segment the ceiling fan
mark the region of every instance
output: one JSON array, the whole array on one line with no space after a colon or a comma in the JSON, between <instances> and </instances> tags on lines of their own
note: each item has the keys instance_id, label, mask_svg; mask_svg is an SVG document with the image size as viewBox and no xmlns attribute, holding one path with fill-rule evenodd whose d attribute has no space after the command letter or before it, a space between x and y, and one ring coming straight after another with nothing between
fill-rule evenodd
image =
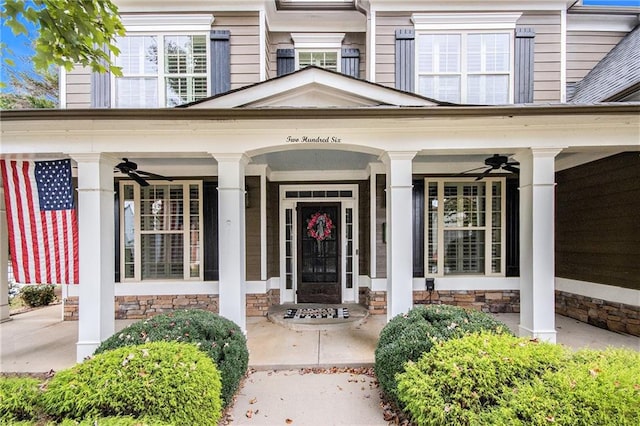
<instances>
[{"instance_id":1,"label":"ceiling fan","mask_svg":"<svg viewBox=\"0 0 640 426\"><path fill-rule=\"evenodd\" d=\"M131 161L127 158L122 158L123 161L115 166L116 169L122 173L128 175L132 179L142 186L150 186L146 179L151 178L160 179L162 180L173 181L173 179L168 177L153 173L144 171L138 169L137 163Z\"/></svg>"},{"instance_id":2,"label":"ceiling fan","mask_svg":"<svg viewBox=\"0 0 640 426\"><path fill-rule=\"evenodd\" d=\"M514 173L518 174L520 170L516 166L520 164L514 161L510 162L508 157L503 155L495 154L493 156L489 157L484 160L485 167L480 167L465 171L459 174L460 175L483 169L485 169L474 181L478 181L489 175L492 171L502 169Z\"/></svg>"}]
</instances>

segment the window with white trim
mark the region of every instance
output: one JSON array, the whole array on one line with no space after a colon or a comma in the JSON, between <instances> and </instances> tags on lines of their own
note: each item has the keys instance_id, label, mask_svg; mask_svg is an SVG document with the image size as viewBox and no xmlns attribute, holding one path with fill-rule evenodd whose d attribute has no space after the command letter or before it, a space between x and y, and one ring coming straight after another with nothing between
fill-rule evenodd
<instances>
[{"instance_id":1,"label":"window with white trim","mask_svg":"<svg viewBox=\"0 0 640 426\"><path fill-rule=\"evenodd\" d=\"M513 87L514 37L515 25L520 14L509 13L473 14L462 13L449 15L429 14L414 14L412 18L414 22L416 34L416 87L419 94L441 101L468 104L507 104L513 102Z\"/></svg>"},{"instance_id":2,"label":"window with white trim","mask_svg":"<svg viewBox=\"0 0 640 426\"><path fill-rule=\"evenodd\" d=\"M294 43L296 64L296 69L301 69L308 66L313 65L337 72L341 72L341 47L345 34L343 33L293 33L291 36Z\"/></svg>"},{"instance_id":3,"label":"window with white trim","mask_svg":"<svg viewBox=\"0 0 640 426\"><path fill-rule=\"evenodd\" d=\"M138 108L171 107L205 98L208 94L209 43L206 34L146 34L144 35L129 35L117 39L117 45L120 50L120 55L116 57L115 63L122 69L122 77L115 78L115 106L122 108Z\"/></svg>"},{"instance_id":4,"label":"window with white trim","mask_svg":"<svg viewBox=\"0 0 640 426\"><path fill-rule=\"evenodd\" d=\"M165 280L201 280L203 275L202 264L202 182L190 181L163 183L152 183L148 186L142 187L136 183L124 181L120 183L121 201L120 205L121 225L121 275L124 281Z\"/></svg>"},{"instance_id":5,"label":"window with white trim","mask_svg":"<svg viewBox=\"0 0 640 426\"><path fill-rule=\"evenodd\" d=\"M426 227L425 250L427 254L425 261L427 276L460 275L492 275L503 276L505 268L505 200L505 185L504 178L487 178L479 182L460 179L425 179L425 201Z\"/></svg>"},{"instance_id":6,"label":"window with white trim","mask_svg":"<svg viewBox=\"0 0 640 426\"><path fill-rule=\"evenodd\" d=\"M333 51L320 51L310 50L304 51L296 51L296 55L298 59L296 68L301 69L306 67L312 65L334 71L339 71L339 62L340 52L339 50Z\"/></svg>"}]
</instances>

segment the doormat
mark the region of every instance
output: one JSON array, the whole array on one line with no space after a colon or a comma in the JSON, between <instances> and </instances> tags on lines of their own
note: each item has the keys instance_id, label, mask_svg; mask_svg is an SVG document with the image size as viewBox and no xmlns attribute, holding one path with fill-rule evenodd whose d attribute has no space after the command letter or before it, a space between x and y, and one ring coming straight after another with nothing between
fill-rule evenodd
<instances>
[{"instance_id":1,"label":"doormat","mask_svg":"<svg viewBox=\"0 0 640 426\"><path fill-rule=\"evenodd\" d=\"M299 308L287 309L284 319L330 319L334 318L339 319L345 319L349 318L348 308L344 307L339 308Z\"/></svg>"}]
</instances>

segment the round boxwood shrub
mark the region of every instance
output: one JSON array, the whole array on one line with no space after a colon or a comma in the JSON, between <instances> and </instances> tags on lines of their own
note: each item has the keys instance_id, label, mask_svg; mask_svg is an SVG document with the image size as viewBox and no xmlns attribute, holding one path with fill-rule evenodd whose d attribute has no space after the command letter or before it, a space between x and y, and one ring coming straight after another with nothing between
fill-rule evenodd
<instances>
[{"instance_id":1,"label":"round boxwood shrub","mask_svg":"<svg viewBox=\"0 0 640 426\"><path fill-rule=\"evenodd\" d=\"M189 342L197 344L200 349L206 352L216 364L222 379L222 399L225 406L232 400L242 378L247 371L249 355L245 336L235 323L225 318L208 311L195 309L188 309L155 316L149 319L137 322L110 337L101 344L95 352L96 354L124 346L135 345L151 341L166 341Z\"/></svg>"},{"instance_id":2,"label":"round boxwood shrub","mask_svg":"<svg viewBox=\"0 0 640 426\"><path fill-rule=\"evenodd\" d=\"M398 375L398 397L416 425L494 424L478 422L478 417L484 410L499 405L503 395L519 383L530 381L548 371L557 371L570 357L569 351L562 346L546 343L540 343L535 340L521 339L508 335L483 332L445 341L433 347L431 351L425 354L416 362L410 362L406 364L404 373Z\"/></svg>"},{"instance_id":3,"label":"round boxwood shrub","mask_svg":"<svg viewBox=\"0 0 640 426\"><path fill-rule=\"evenodd\" d=\"M21 288L20 295L24 302L30 307L46 306L53 302L55 298L55 285L26 285Z\"/></svg>"},{"instance_id":4,"label":"round boxwood shrub","mask_svg":"<svg viewBox=\"0 0 640 426\"><path fill-rule=\"evenodd\" d=\"M21 377L0 377L0 424L13 424L18 421L25 421L34 420L41 414L40 405L41 392L39 380L33 378Z\"/></svg>"},{"instance_id":5,"label":"round boxwood shrub","mask_svg":"<svg viewBox=\"0 0 640 426\"><path fill-rule=\"evenodd\" d=\"M174 424L216 425L222 410L220 395L220 375L215 365L208 356L191 344L171 342L152 342L141 345L129 346L102 353L69 369L59 372L51 379L43 396L43 404L47 414L57 419L87 419L104 416L131 416L137 418L148 416Z\"/></svg>"},{"instance_id":6,"label":"round boxwood shrub","mask_svg":"<svg viewBox=\"0 0 640 426\"><path fill-rule=\"evenodd\" d=\"M552 424L578 426L596 425L605 426L640 425L640 353L629 349L608 349L604 351L585 350L577 352L569 362L564 363L558 371L549 371L531 381L524 381L505 392L500 405L482 413L478 420L478 424L509 425L545 425Z\"/></svg>"},{"instance_id":7,"label":"round boxwood shrub","mask_svg":"<svg viewBox=\"0 0 640 426\"><path fill-rule=\"evenodd\" d=\"M375 372L382 388L386 395L397 402L396 388L397 384L395 376L404 370L404 364L409 361L417 361L423 353L430 351L435 343L475 332L486 331L511 334L507 326L485 313L449 305L422 305L412 309L406 314L397 316L390 320L381 331L375 353Z\"/></svg>"}]
</instances>

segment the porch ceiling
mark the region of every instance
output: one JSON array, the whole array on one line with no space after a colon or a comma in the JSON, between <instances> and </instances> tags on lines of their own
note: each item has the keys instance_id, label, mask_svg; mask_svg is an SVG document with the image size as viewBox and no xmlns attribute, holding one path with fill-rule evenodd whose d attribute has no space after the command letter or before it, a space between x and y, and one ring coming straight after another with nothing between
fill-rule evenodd
<instances>
[{"instance_id":1,"label":"porch ceiling","mask_svg":"<svg viewBox=\"0 0 640 426\"><path fill-rule=\"evenodd\" d=\"M370 163L378 161L377 156L369 154L337 150L317 149L306 149L295 151L282 151L263 154L252 157L252 164L267 164L272 171L320 170L365 170Z\"/></svg>"}]
</instances>

